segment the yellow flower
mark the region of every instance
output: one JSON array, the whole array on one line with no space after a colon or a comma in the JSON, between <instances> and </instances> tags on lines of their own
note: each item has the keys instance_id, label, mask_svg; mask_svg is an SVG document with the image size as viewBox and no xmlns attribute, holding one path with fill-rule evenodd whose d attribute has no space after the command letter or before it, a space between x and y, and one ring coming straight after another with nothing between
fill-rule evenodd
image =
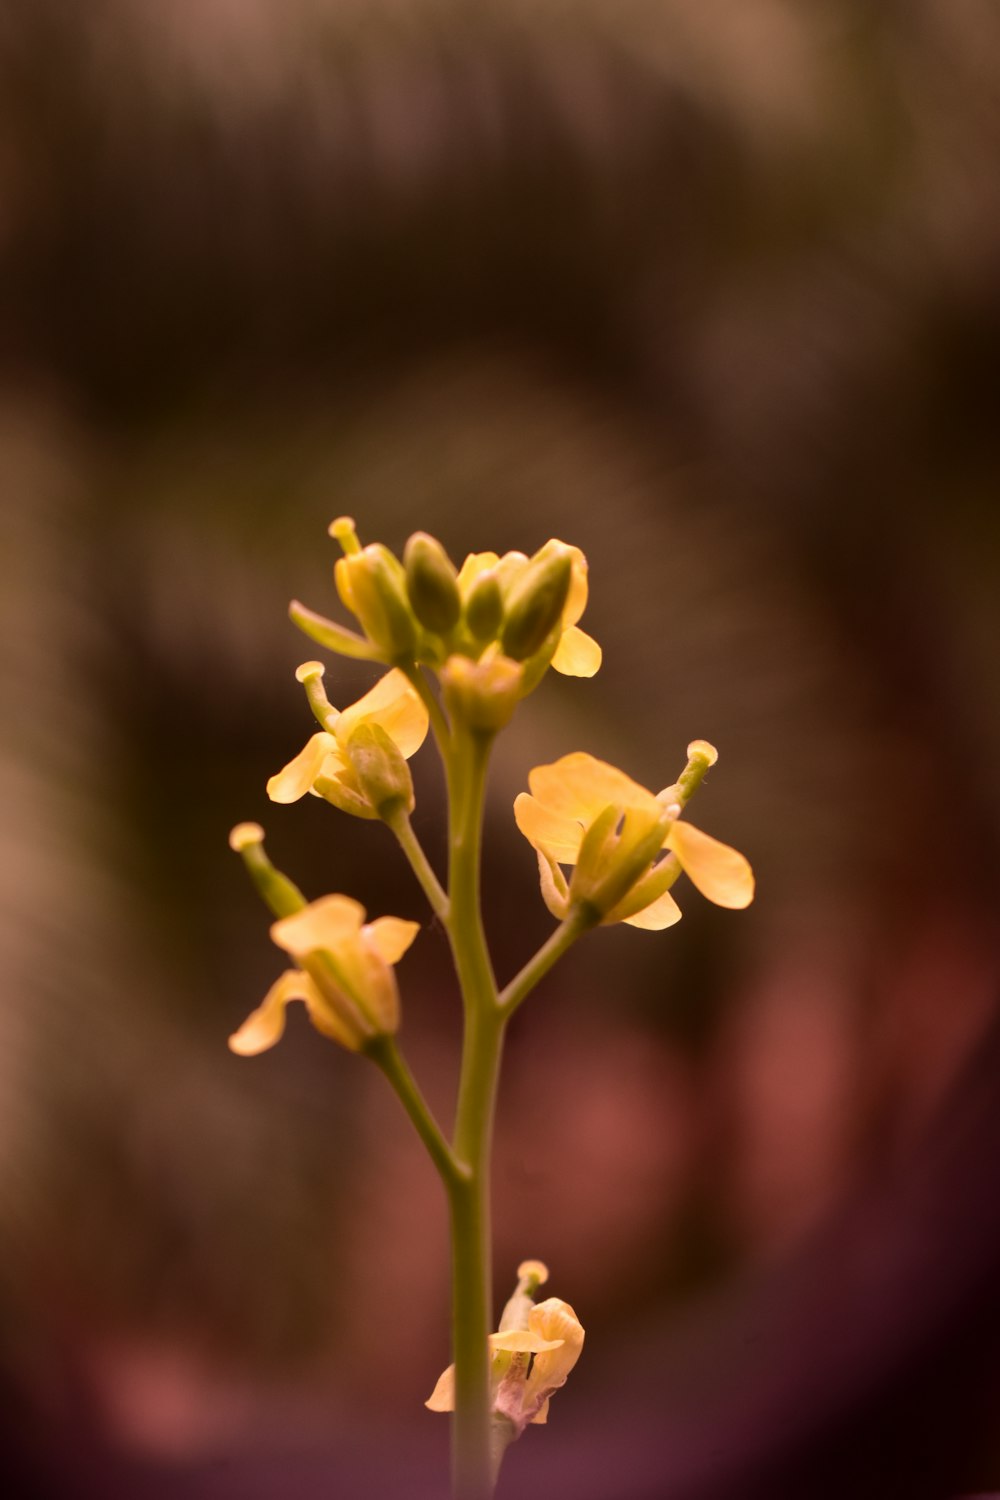
<instances>
[{"instance_id":1,"label":"yellow flower","mask_svg":"<svg viewBox=\"0 0 1000 1500\"><path fill-rule=\"evenodd\" d=\"M592 677L601 665L602 655L600 645L576 625L586 607L588 596L588 564L580 548L566 546L571 558L571 576L569 590L561 618L561 633L550 663L556 670L565 675ZM497 578L502 595L507 596L532 559L520 552L508 552L501 557L492 551L467 556L458 575L458 586L465 608L482 576L491 573ZM566 544L556 543L559 548Z\"/></svg>"},{"instance_id":2,"label":"yellow flower","mask_svg":"<svg viewBox=\"0 0 1000 1500\"><path fill-rule=\"evenodd\" d=\"M603 922L624 922L654 931L678 922L681 914L668 889L682 869L705 897L722 907L745 908L753 898L754 880L749 863L741 854L680 819L682 794L676 785L655 796L616 768L580 751L529 772L530 793L520 793L513 806L518 827L537 851L543 897L552 914L562 919L574 902L589 903L600 911ZM716 752L704 742L696 742L701 760L711 764ZM660 849L667 849L673 857L652 863ZM561 865L576 867L568 884Z\"/></svg>"},{"instance_id":3,"label":"yellow flower","mask_svg":"<svg viewBox=\"0 0 1000 1500\"><path fill-rule=\"evenodd\" d=\"M551 1396L565 1383L581 1354L585 1332L571 1305L554 1296L538 1304L529 1304L526 1316L517 1318L525 1327L504 1327L519 1300L516 1293L502 1317L500 1330L490 1336L491 1371L491 1409L495 1415L505 1418L514 1429L513 1437L519 1436L527 1425L547 1423ZM443 1371L426 1406L432 1411L449 1412L455 1409L454 1365ZM541 1273L537 1280L547 1280L547 1269L538 1262L525 1262L520 1271L537 1268Z\"/></svg>"},{"instance_id":4,"label":"yellow flower","mask_svg":"<svg viewBox=\"0 0 1000 1500\"><path fill-rule=\"evenodd\" d=\"M323 715L328 728L312 735L301 752L267 783L267 793L274 802L291 803L312 790L346 811L368 819L378 817L378 811L360 782L350 754L352 737L363 725L385 734L402 757L409 759L422 744L428 729L427 710L403 673L394 668L357 702L340 713L332 707ZM309 662L299 668L296 675L309 689L323 671L321 663ZM412 808L412 786L406 790Z\"/></svg>"},{"instance_id":5,"label":"yellow flower","mask_svg":"<svg viewBox=\"0 0 1000 1500\"><path fill-rule=\"evenodd\" d=\"M272 940L295 959L301 968L286 971L270 989L264 1000L229 1040L230 1049L241 1055L253 1055L274 1046L284 1033L286 1005L296 999L304 1002L315 1029L355 1052L376 1036L394 1033L399 1023L399 997L393 967L408 949L420 928L418 923L387 916L365 925L365 910L359 903L344 895L329 895L272 924Z\"/></svg>"}]
</instances>

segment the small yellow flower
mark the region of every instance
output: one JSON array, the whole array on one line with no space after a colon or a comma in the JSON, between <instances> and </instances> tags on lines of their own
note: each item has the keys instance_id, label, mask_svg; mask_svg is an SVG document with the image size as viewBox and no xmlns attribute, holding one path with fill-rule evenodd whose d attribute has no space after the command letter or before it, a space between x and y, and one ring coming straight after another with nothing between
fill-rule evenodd
<instances>
[{"instance_id":1,"label":"small yellow flower","mask_svg":"<svg viewBox=\"0 0 1000 1500\"><path fill-rule=\"evenodd\" d=\"M491 1370L491 1410L510 1423L517 1438L528 1424L546 1424L551 1396L564 1384L580 1356L586 1334L571 1305L554 1296L534 1305L515 1295L505 1311L500 1330L490 1336ZM446 1412L455 1410L454 1365L443 1371L426 1405L431 1411ZM527 1307L526 1315L516 1320L527 1326L505 1327L511 1311L522 1299ZM524 1285L524 1273L537 1268L536 1282L547 1279L547 1269L539 1262L525 1262L520 1269Z\"/></svg>"},{"instance_id":2,"label":"small yellow flower","mask_svg":"<svg viewBox=\"0 0 1000 1500\"><path fill-rule=\"evenodd\" d=\"M315 1029L355 1052L376 1036L395 1033L399 1023L399 995L393 968L413 942L420 925L388 915L365 925L365 910L359 903L344 895L329 895L272 924L271 938L302 967L282 973L263 1001L229 1040L230 1049L241 1055L254 1055L275 1045L284 1033L286 1005L294 1000L303 1000Z\"/></svg>"},{"instance_id":3,"label":"small yellow flower","mask_svg":"<svg viewBox=\"0 0 1000 1500\"><path fill-rule=\"evenodd\" d=\"M669 927L682 915L667 888L682 869L703 895L716 904L733 909L745 908L753 898L754 878L749 864L742 854L679 819L682 808L676 785L655 796L616 768L580 751L529 772L530 793L520 793L513 806L518 827L538 853L543 898L554 915L562 919L575 901L588 901L602 911L602 922L622 921L651 931ZM716 754L705 742L695 742L703 760ZM654 864L653 859L662 847L673 856ZM577 867L569 884L563 874L562 865ZM613 889L615 899L601 905Z\"/></svg>"},{"instance_id":4,"label":"small yellow flower","mask_svg":"<svg viewBox=\"0 0 1000 1500\"><path fill-rule=\"evenodd\" d=\"M365 818L375 818L379 814L360 784L350 756L350 741L363 724L384 732L406 760L420 748L429 727L427 710L403 673L394 668L357 702L340 713L331 707L324 717L328 727L311 736L302 751L266 784L269 798L280 803L291 803L312 790L346 811ZM308 686L323 673L322 664L309 662L300 667L296 675Z\"/></svg>"},{"instance_id":5,"label":"small yellow flower","mask_svg":"<svg viewBox=\"0 0 1000 1500\"><path fill-rule=\"evenodd\" d=\"M571 559L571 581L561 620L561 634L550 664L563 675L591 677L599 670L602 658L601 647L576 624L584 612L588 600L587 561L580 548L567 546ZM522 552L508 552L501 557L493 551L467 555L458 575L458 588L466 607L475 587L483 575L491 573L497 578L502 595L507 596L531 560Z\"/></svg>"}]
</instances>

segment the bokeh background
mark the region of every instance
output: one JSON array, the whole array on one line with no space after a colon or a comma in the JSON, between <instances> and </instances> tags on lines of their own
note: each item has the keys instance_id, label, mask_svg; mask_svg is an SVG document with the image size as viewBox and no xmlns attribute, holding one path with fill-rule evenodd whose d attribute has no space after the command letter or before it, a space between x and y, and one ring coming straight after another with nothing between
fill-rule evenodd
<instances>
[{"instance_id":1,"label":"bokeh background","mask_svg":"<svg viewBox=\"0 0 1000 1500\"><path fill-rule=\"evenodd\" d=\"M694 821L751 855L758 903L729 915L682 891L685 921L670 933L598 932L547 981L513 1026L501 1103L496 1178L498 1302L523 1255L542 1256L589 1329L586 1354L545 1430L511 1452L499 1492L611 1500L946 1496L1000 1488L1000 1022L998 1012L1000 514L1000 16L990 0L565 4L550 0L8 0L0 12L0 461L4 503L0 1091L0 1425L7 1492L25 1500L258 1500L443 1495L448 1425L421 1407L447 1357L446 1225L438 1186L376 1071L324 1044L296 1014L280 1049L246 1062L224 1044L281 966L225 834L237 819L263 820L273 854L312 895L347 888L375 912L426 913L388 833L316 805L270 808L262 787L310 731L294 667L313 652L284 618L290 595L334 613L326 523L344 511L392 547L426 528L454 554L572 540L591 558L590 628L606 649L595 681L547 680L500 742L489 810L488 919L501 975L512 973L550 926L510 806L531 765L583 747L656 787L674 779L694 735L721 747ZM403 967L406 1050L441 1114L450 1112L458 1015L442 935L431 923ZM416 762L419 831L439 853L440 783L429 749ZM328 677L334 702L353 697L370 676L343 662Z\"/></svg>"}]
</instances>

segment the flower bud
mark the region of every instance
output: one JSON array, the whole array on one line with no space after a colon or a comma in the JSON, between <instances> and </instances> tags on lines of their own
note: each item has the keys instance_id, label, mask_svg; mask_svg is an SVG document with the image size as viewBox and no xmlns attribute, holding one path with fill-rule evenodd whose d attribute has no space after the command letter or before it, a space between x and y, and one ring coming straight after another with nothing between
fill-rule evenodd
<instances>
[{"instance_id":1,"label":"flower bud","mask_svg":"<svg viewBox=\"0 0 1000 1500\"><path fill-rule=\"evenodd\" d=\"M452 720L477 733L495 733L508 723L520 699L523 670L520 664L500 654L477 662L457 654L448 658L441 673L445 703Z\"/></svg>"},{"instance_id":2,"label":"flower bud","mask_svg":"<svg viewBox=\"0 0 1000 1500\"><path fill-rule=\"evenodd\" d=\"M496 574L491 568L476 577L469 592L465 607L465 622L474 639L483 642L492 640L499 630L503 614L503 602L499 581Z\"/></svg>"},{"instance_id":3,"label":"flower bud","mask_svg":"<svg viewBox=\"0 0 1000 1500\"><path fill-rule=\"evenodd\" d=\"M385 655L388 660L397 660L412 655L417 640L417 627L407 596L406 575L400 563L383 544L373 542L359 551L346 553L335 565L335 579L342 601L359 619L368 637Z\"/></svg>"},{"instance_id":4,"label":"flower bud","mask_svg":"<svg viewBox=\"0 0 1000 1500\"><path fill-rule=\"evenodd\" d=\"M559 543L548 543L515 578L507 598L501 641L503 653L515 660L522 661L539 651L560 621L568 598L572 574L572 555L570 549Z\"/></svg>"},{"instance_id":5,"label":"flower bud","mask_svg":"<svg viewBox=\"0 0 1000 1500\"><path fill-rule=\"evenodd\" d=\"M406 760L395 742L380 724L363 721L352 733L346 743L346 753L361 793L380 819L388 821L399 811L412 812L415 803L412 778Z\"/></svg>"},{"instance_id":6,"label":"flower bud","mask_svg":"<svg viewBox=\"0 0 1000 1500\"><path fill-rule=\"evenodd\" d=\"M429 631L438 635L449 635L461 616L461 599L457 583L457 572L440 543L426 533L418 532L410 536L404 551L404 559L407 589L410 603L418 621Z\"/></svg>"}]
</instances>

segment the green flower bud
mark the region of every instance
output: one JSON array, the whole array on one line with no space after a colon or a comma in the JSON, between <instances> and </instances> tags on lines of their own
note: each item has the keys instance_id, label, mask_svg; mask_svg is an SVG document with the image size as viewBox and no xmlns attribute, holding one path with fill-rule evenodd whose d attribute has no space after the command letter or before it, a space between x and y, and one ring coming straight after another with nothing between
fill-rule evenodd
<instances>
[{"instance_id":1,"label":"green flower bud","mask_svg":"<svg viewBox=\"0 0 1000 1500\"><path fill-rule=\"evenodd\" d=\"M392 661L412 655L417 641L417 625L410 607L406 585L406 574L401 564L383 544L373 542L357 552L348 553L336 562L335 577L343 602L357 616L370 640Z\"/></svg>"},{"instance_id":2,"label":"green flower bud","mask_svg":"<svg viewBox=\"0 0 1000 1500\"><path fill-rule=\"evenodd\" d=\"M452 720L477 733L495 733L508 723L521 696L522 667L503 655L476 662L457 654L447 660L441 674L445 703Z\"/></svg>"},{"instance_id":3,"label":"green flower bud","mask_svg":"<svg viewBox=\"0 0 1000 1500\"><path fill-rule=\"evenodd\" d=\"M429 631L438 635L448 635L458 622L461 612L461 600L457 582L457 572L440 543L426 533L418 532L410 537L403 552L408 596L414 613L421 624Z\"/></svg>"},{"instance_id":4,"label":"green flower bud","mask_svg":"<svg viewBox=\"0 0 1000 1500\"><path fill-rule=\"evenodd\" d=\"M415 803L412 777L407 763L398 746L381 725L371 722L359 724L346 743L346 753L363 797L374 809L377 816L387 822L398 811L412 812Z\"/></svg>"},{"instance_id":5,"label":"green flower bud","mask_svg":"<svg viewBox=\"0 0 1000 1500\"><path fill-rule=\"evenodd\" d=\"M501 640L502 651L513 660L522 661L536 653L562 618L569 592L572 573L572 553L560 543L550 543L536 555L516 578L507 597Z\"/></svg>"},{"instance_id":6,"label":"green flower bud","mask_svg":"<svg viewBox=\"0 0 1000 1500\"><path fill-rule=\"evenodd\" d=\"M465 622L473 637L481 643L496 638L503 616L503 605L501 589L497 575L491 568L478 575L472 585L465 606Z\"/></svg>"}]
</instances>

